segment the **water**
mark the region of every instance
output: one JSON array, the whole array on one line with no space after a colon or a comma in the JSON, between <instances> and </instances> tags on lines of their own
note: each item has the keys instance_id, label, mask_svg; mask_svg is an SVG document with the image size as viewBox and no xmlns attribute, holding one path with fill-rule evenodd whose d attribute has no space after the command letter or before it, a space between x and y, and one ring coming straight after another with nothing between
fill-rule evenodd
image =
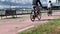
<instances>
[{"instance_id":1,"label":"water","mask_svg":"<svg viewBox=\"0 0 60 34\"><path fill-rule=\"evenodd\" d=\"M10 4L12 5L8 4L7 5L5 4L0 3L0 10L5 9L6 10L11 9L15 8L13 9L22 8L32 8L32 4L18 4L20 5L16 4ZM53 3L53 6L60 6L60 2L58 3ZM43 7L48 5L46 4L42 4Z\"/></svg>"}]
</instances>

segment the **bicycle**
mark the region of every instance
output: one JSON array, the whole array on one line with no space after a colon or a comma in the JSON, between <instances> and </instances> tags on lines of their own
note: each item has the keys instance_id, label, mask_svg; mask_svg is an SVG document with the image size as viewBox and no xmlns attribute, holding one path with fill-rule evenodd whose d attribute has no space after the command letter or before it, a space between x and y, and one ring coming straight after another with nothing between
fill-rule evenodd
<instances>
[{"instance_id":1,"label":"bicycle","mask_svg":"<svg viewBox=\"0 0 60 34\"><path fill-rule=\"evenodd\" d=\"M37 8L31 11L30 17L31 21L34 21L36 17L37 18L38 18L39 21L41 18L41 12L39 7L37 7ZM39 8L39 12L38 10Z\"/></svg>"}]
</instances>

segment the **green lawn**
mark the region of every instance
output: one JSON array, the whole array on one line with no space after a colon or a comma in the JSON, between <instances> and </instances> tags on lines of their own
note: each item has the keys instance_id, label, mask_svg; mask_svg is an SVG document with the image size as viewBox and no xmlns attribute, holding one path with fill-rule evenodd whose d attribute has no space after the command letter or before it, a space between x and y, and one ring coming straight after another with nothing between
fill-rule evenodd
<instances>
[{"instance_id":1,"label":"green lawn","mask_svg":"<svg viewBox=\"0 0 60 34\"><path fill-rule=\"evenodd\" d=\"M52 21L42 24L37 27L35 27L32 29L28 31L21 32L18 34L60 34L60 19L58 19L53 21Z\"/></svg>"}]
</instances>

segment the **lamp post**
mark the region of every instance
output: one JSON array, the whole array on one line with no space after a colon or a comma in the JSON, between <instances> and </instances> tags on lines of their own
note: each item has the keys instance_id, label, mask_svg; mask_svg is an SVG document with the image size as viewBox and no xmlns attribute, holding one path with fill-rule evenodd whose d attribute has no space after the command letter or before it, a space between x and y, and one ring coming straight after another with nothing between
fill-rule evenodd
<instances>
[{"instance_id":1,"label":"lamp post","mask_svg":"<svg viewBox=\"0 0 60 34\"><path fill-rule=\"evenodd\" d=\"M17 15L16 12L17 14L16 9L16 4L15 7L15 13L17 18ZM15 0L15 4L16 2L16 0Z\"/></svg>"},{"instance_id":2,"label":"lamp post","mask_svg":"<svg viewBox=\"0 0 60 34\"><path fill-rule=\"evenodd\" d=\"M14 4L15 8L14 6L16 12L16 0L15 1L15 6Z\"/></svg>"}]
</instances>

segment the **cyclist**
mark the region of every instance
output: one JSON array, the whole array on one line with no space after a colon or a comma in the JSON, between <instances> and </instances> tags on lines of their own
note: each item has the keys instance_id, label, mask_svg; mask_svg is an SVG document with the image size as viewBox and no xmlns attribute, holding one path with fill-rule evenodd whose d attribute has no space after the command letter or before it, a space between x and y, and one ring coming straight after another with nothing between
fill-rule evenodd
<instances>
[{"instance_id":1,"label":"cyclist","mask_svg":"<svg viewBox=\"0 0 60 34\"><path fill-rule=\"evenodd\" d=\"M33 5L33 9L38 11L37 12L39 15L40 8L39 7L39 3L42 8L42 5L40 1L41 0L33 0L32 5Z\"/></svg>"}]
</instances>

